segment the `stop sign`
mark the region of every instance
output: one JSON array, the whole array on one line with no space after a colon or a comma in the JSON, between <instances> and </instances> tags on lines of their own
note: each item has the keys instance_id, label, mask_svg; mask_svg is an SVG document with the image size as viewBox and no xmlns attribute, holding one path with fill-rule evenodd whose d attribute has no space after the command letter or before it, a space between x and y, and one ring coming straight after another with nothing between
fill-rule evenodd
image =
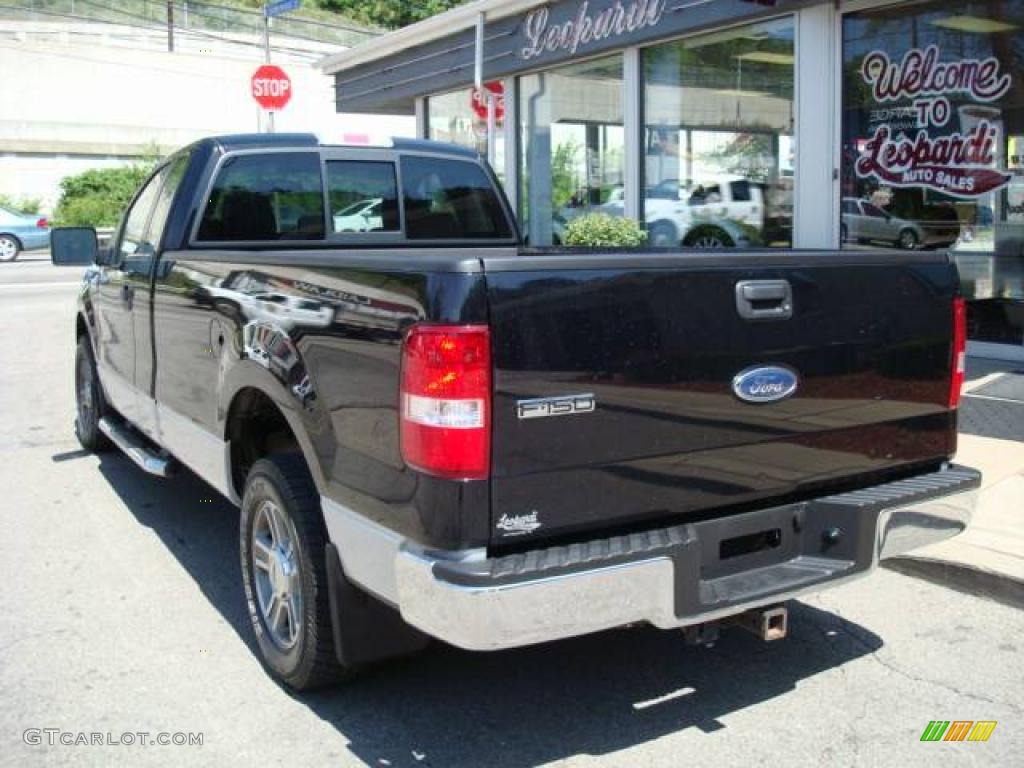
<instances>
[{"instance_id":1,"label":"stop sign","mask_svg":"<svg viewBox=\"0 0 1024 768\"><path fill-rule=\"evenodd\" d=\"M268 110L279 110L285 108L291 97L291 80L283 69L275 65L266 64L259 67L251 77L251 92L253 97L262 108Z\"/></svg>"},{"instance_id":2,"label":"stop sign","mask_svg":"<svg viewBox=\"0 0 1024 768\"><path fill-rule=\"evenodd\" d=\"M485 90L495 95L495 118L496 122L502 122L504 115L504 87L502 81L493 81L484 83ZM488 116L488 100L486 95L482 95L474 85L471 91L471 105L478 118L482 120L486 120Z\"/></svg>"}]
</instances>

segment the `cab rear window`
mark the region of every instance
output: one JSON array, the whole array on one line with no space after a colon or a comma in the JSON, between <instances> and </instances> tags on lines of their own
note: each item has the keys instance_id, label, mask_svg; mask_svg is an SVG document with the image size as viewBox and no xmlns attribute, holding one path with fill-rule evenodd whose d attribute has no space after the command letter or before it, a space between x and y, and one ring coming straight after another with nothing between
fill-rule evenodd
<instances>
[{"instance_id":1,"label":"cab rear window","mask_svg":"<svg viewBox=\"0 0 1024 768\"><path fill-rule=\"evenodd\" d=\"M441 158L405 156L400 160L405 214L406 235L409 240L454 239L504 239L512 237L510 225L489 178L476 163Z\"/></svg>"},{"instance_id":2,"label":"cab rear window","mask_svg":"<svg viewBox=\"0 0 1024 768\"><path fill-rule=\"evenodd\" d=\"M259 241L324 239L325 217L319 153L313 152L279 152L233 156L224 161L215 180L197 235L198 241Z\"/></svg>"}]
</instances>

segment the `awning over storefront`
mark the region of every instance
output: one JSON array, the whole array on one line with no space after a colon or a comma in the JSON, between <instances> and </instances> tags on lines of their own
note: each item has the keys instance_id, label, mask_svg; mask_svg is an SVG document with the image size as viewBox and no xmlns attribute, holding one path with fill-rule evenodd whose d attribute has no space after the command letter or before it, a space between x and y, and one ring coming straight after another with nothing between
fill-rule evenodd
<instances>
[{"instance_id":1,"label":"awning over storefront","mask_svg":"<svg viewBox=\"0 0 1024 768\"><path fill-rule=\"evenodd\" d=\"M335 76L335 102L339 111L397 114L413 114L415 98L470 86L474 80L475 26L480 13L486 14L482 73L487 81L615 50L739 22L814 4L814 0L577 0L562 0L547 4L533 0L478 0L323 59L317 66L326 74Z\"/></svg>"}]
</instances>

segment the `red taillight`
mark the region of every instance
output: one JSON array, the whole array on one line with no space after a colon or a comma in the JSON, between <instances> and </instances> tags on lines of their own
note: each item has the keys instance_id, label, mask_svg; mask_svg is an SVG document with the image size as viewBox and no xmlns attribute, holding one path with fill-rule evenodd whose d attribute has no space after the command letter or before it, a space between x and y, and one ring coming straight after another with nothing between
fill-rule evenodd
<instances>
[{"instance_id":1,"label":"red taillight","mask_svg":"<svg viewBox=\"0 0 1024 768\"><path fill-rule=\"evenodd\" d=\"M39 218L36 223L36 227L39 228L44 229L48 227L48 221L45 217L43 218Z\"/></svg>"},{"instance_id":2,"label":"red taillight","mask_svg":"<svg viewBox=\"0 0 1024 768\"><path fill-rule=\"evenodd\" d=\"M948 402L949 408L954 409L959 406L966 367L966 306L963 298L954 298L953 303L953 328L952 351L950 388Z\"/></svg>"},{"instance_id":3,"label":"red taillight","mask_svg":"<svg viewBox=\"0 0 1024 768\"><path fill-rule=\"evenodd\" d=\"M403 344L400 403L401 450L405 462L414 468L429 474L452 479L482 479L488 477L490 466L491 360L489 327L474 325L417 325L410 330Z\"/></svg>"}]
</instances>

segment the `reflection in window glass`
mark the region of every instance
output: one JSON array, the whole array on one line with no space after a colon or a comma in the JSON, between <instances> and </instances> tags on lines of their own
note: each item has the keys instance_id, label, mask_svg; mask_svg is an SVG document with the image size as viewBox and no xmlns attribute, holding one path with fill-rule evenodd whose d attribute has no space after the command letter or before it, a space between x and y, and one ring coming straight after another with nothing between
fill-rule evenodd
<instances>
[{"instance_id":1,"label":"reflection in window glass","mask_svg":"<svg viewBox=\"0 0 1024 768\"><path fill-rule=\"evenodd\" d=\"M963 2L955 7L936 0L846 14L843 23L843 136L842 191L844 202L840 225L845 248L952 249L958 264L965 296L972 300L968 313L970 338L1021 344L1024 336L1024 112L1024 4L1009 2ZM861 215L850 212L846 201L862 200Z\"/></svg>"},{"instance_id":2,"label":"reflection in window glass","mask_svg":"<svg viewBox=\"0 0 1024 768\"><path fill-rule=\"evenodd\" d=\"M429 97L427 101L427 117L428 139L446 142L474 149L486 158L486 116L482 117L473 108L473 89L461 89L456 91ZM494 169L500 180L504 181L505 155L503 121L498 120L496 125ZM487 84L494 92L500 104L499 114L503 113L503 85L499 82Z\"/></svg>"},{"instance_id":3,"label":"reflection in window glass","mask_svg":"<svg viewBox=\"0 0 1024 768\"><path fill-rule=\"evenodd\" d=\"M171 208L175 197L189 163L190 156L189 152L183 152L174 159L163 173L163 183L151 219L148 239L155 247L159 247Z\"/></svg>"},{"instance_id":4,"label":"reflection in window glass","mask_svg":"<svg viewBox=\"0 0 1024 768\"><path fill-rule=\"evenodd\" d=\"M324 216L319 153L291 152L230 156L222 165L208 201L197 238L202 241L246 241L320 239L324 237Z\"/></svg>"},{"instance_id":5,"label":"reflection in window glass","mask_svg":"<svg viewBox=\"0 0 1024 768\"><path fill-rule=\"evenodd\" d=\"M337 233L381 232L397 232L400 228L399 213L394 165L388 162L344 161L330 161L326 163L329 201L333 231Z\"/></svg>"},{"instance_id":6,"label":"reflection in window glass","mask_svg":"<svg viewBox=\"0 0 1024 768\"><path fill-rule=\"evenodd\" d=\"M540 246L560 243L568 220L593 210L619 216L624 214L625 152L623 122L623 60L621 54L520 77L519 110L522 147L521 170L520 219L530 245Z\"/></svg>"},{"instance_id":7,"label":"reflection in window glass","mask_svg":"<svg viewBox=\"0 0 1024 768\"><path fill-rule=\"evenodd\" d=\"M152 212L156 203L163 180L168 173L165 167L161 172L153 176L141 192L127 215L119 248L119 264L123 265L126 260L137 256L144 259L148 256L152 256L153 246L147 239L147 226Z\"/></svg>"},{"instance_id":8,"label":"reflection in window glass","mask_svg":"<svg viewBox=\"0 0 1024 768\"><path fill-rule=\"evenodd\" d=\"M752 245L787 246L792 243L794 34L792 20L785 19L659 45L643 51L645 110L644 216L652 244L661 246L686 245L713 247Z\"/></svg>"},{"instance_id":9,"label":"reflection in window glass","mask_svg":"<svg viewBox=\"0 0 1024 768\"><path fill-rule=\"evenodd\" d=\"M512 237L512 231L491 181L477 163L440 158L405 156L401 161L406 228L406 236L410 239L492 239Z\"/></svg>"}]
</instances>

